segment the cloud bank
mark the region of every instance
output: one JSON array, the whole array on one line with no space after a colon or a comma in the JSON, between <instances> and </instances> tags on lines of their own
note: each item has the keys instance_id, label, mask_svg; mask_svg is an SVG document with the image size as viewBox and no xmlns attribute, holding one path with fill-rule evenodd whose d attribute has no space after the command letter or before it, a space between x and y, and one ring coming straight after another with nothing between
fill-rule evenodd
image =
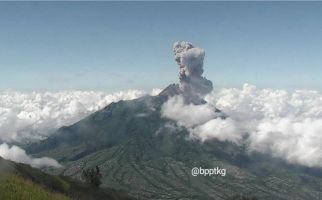
<instances>
[{"instance_id":1,"label":"cloud bank","mask_svg":"<svg viewBox=\"0 0 322 200\"><path fill-rule=\"evenodd\" d=\"M61 167L61 165L55 160L51 158L46 157L38 158L33 158L30 156L26 154L25 150L24 150L17 146L14 146L14 145L10 147L5 143L4 143L0 145L0 156L5 159L10 160L15 162L28 164L32 166L37 168L49 166L54 167Z\"/></svg>"},{"instance_id":2,"label":"cloud bank","mask_svg":"<svg viewBox=\"0 0 322 200\"><path fill-rule=\"evenodd\" d=\"M254 151L268 153L275 157L282 158L291 163L300 164L311 167L322 167L322 94L316 91L304 90L299 90L292 92L281 90L266 89L258 90L254 85L245 84L241 89L233 88L214 91L206 96L207 105L185 105L179 97L172 98L162 106L162 116L175 120L180 125L189 129L191 138L203 141L214 138L223 141L229 141L239 144L247 144L249 151ZM221 110L229 117L225 119L218 117L214 111L215 107Z\"/></svg>"},{"instance_id":3,"label":"cloud bank","mask_svg":"<svg viewBox=\"0 0 322 200\"><path fill-rule=\"evenodd\" d=\"M178 95L171 98L166 102L162 106L161 112L162 116L176 121L179 126L183 126L189 130L191 134L190 137L194 139L199 139L202 141L209 139L216 138L222 141L231 141L236 142L240 141L242 136L237 130L236 124L233 120L229 119L223 119L223 114L216 111L213 105L209 104L202 104L198 105L192 104L185 104L184 100L182 96Z\"/></svg>"},{"instance_id":4,"label":"cloud bank","mask_svg":"<svg viewBox=\"0 0 322 200\"><path fill-rule=\"evenodd\" d=\"M39 92L26 93L14 91L6 91L0 92L0 142L25 142L38 140L46 137L59 127L69 125L100 109L113 102L121 100L128 100L137 98L147 94L146 92L139 90L129 90L127 91L121 91L110 94L102 92L86 91ZM154 96L161 90L155 89L150 93Z\"/></svg>"},{"instance_id":5,"label":"cloud bank","mask_svg":"<svg viewBox=\"0 0 322 200\"><path fill-rule=\"evenodd\" d=\"M258 152L269 153L274 156L285 159L289 162L300 164L311 167L322 167L322 94L316 91L300 90L289 92L283 90L259 89L252 85L246 84L241 88L229 88L213 91L205 97L208 103L199 105L185 104L183 98L178 96L169 99L162 107L162 116L175 120L179 125L189 129L191 138L203 141L215 138L221 141L229 141L239 144L247 144L249 150ZM84 91L75 91L31 93L25 93L13 91L0 92L0 142L22 142L41 139L48 136L56 129L65 125L69 125L98 110L113 102L138 98L148 93L138 90L130 90L110 94L102 92ZM5 147L2 143L1 147L3 152L13 151L17 147ZM224 120L221 114L214 111L215 106L229 117ZM150 94L156 95L161 90L155 89ZM5 156L9 153L1 153Z\"/></svg>"}]
</instances>

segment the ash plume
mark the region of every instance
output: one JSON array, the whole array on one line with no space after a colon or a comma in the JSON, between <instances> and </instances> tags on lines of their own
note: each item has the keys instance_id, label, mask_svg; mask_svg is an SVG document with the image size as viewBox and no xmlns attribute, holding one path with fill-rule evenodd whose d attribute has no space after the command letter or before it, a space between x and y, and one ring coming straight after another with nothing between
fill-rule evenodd
<instances>
[{"instance_id":1,"label":"ash plume","mask_svg":"<svg viewBox=\"0 0 322 200\"><path fill-rule=\"evenodd\" d=\"M175 42L173 46L174 56L175 54L175 60L179 66L180 71L179 69L180 88L184 93L201 97L211 92L213 88L212 82L204 77L202 76L203 72L203 61L205 56L205 52L202 48L195 47L189 42L182 41L180 42Z\"/></svg>"}]
</instances>

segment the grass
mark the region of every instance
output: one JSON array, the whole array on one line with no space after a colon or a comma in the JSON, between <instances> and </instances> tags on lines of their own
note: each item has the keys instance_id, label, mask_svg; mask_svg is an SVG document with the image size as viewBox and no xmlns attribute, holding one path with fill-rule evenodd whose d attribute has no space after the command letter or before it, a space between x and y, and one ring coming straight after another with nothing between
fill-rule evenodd
<instances>
[{"instance_id":1,"label":"grass","mask_svg":"<svg viewBox=\"0 0 322 200\"><path fill-rule=\"evenodd\" d=\"M9 176L1 177L0 182L0 199L7 200L66 200L70 199L66 196L62 194L56 192L50 191L42 186L34 183L29 180L28 180L16 175L7 175Z\"/></svg>"},{"instance_id":2,"label":"grass","mask_svg":"<svg viewBox=\"0 0 322 200\"><path fill-rule=\"evenodd\" d=\"M0 158L0 200L65 200L69 199L78 200L133 200L133 198L129 196L122 191L119 191L107 188L93 188L83 183L64 176L56 176L47 174L37 169L35 169L25 164L17 163Z\"/></svg>"}]
</instances>

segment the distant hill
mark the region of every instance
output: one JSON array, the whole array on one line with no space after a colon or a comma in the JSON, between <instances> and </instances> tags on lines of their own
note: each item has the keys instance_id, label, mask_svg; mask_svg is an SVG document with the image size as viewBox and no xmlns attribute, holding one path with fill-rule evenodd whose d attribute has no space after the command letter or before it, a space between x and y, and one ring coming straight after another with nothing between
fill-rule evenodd
<instances>
[{"instance_id":1,"label":"distant hill","mask_svg":"<svg viewBox=\"0 0 322 200\"><path fill-rule=\"evenodd\" d=\"M128 200L132 200L134 199L121 192L110 189L94 189L88 186L65 177L49 175L37 169L32 168L28 165L13 162L4 159L0 157L0 199L4 200L64 200L75 199L80 200L95 199Z\"/></svg>"},{"instance_id":2,"label":"distant hill","mask_svg":"<svg viewBox=\"0 0 322 200\"><path fill-rule=\"evenodd\" d=\"M139 199L193 199L197 200L208 199L228 199L237 194L256 196L260 199L275 200L295 200L299 199L312 200L322 198L322 173L320 169L312 169L288 164L280 160L274 159L267 155L257 154L248 154L244 146L237 146L231 143L213 140L202 143L187 139L188 132L185 128L177 126L173 121L161 117L161 106L169 97L180 93L177 85L171 85L157 96L146 96L135 100L112 103L101 110L70 126L60 128L54 135L43 141L28 148L28 152L38 156L48 156L56 159L65 167L60 170L46 170L56 174L61 174L79 179L83 169L90 168L97 165L102 169L103 177L103 186L127 191L133 196ZM192 167L212 168L218 166L227 170L226 176L191 176ZM201 104L205 102L195 97L191 98L185 98L187 103Z\"/></svg>"}]
</instances>

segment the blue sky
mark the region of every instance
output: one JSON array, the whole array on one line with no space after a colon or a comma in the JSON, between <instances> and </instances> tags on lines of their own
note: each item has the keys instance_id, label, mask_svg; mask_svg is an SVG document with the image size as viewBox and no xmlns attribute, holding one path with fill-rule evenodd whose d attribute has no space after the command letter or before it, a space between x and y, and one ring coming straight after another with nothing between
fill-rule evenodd
<instances>
[{"instance_id":1,"label":"blue sky","mask_svg":"<svg viewBox=\"0 0 322 200\"><path fill-rule=\"evenodd\" d=\"M206 50L204 75L214 83L215 88L224 87L239 87L244 83L251 83L261 88L300 89L311 89L322 90L322 2L0 2L0 90L12 89L25 91L68 90L72 89L114 91L128 89L142 89L161 88L178 81L178 68L173 59L172 50L172 42L179 40L187 40Z\"/></svg>"}]
</instances>

